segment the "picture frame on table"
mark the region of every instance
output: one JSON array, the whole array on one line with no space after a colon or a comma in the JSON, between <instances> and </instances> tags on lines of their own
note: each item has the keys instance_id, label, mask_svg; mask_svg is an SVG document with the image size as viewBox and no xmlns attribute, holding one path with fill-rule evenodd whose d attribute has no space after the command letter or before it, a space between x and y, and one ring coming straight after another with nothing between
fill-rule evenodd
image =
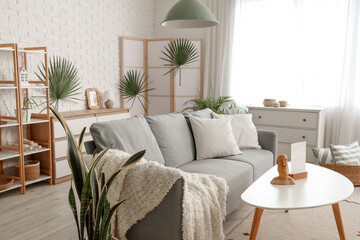
<instances>
[{"instance_id":1,"label":"picture frame on table","mask_svg":"<svg viewBox=\"0 0 360 240\"><path fill-rule=\"evenodd\" d=\"M86 95L87 103L89 109L100 109L101 104L100 100L100 96L99 91L97 88L89 88L85 90Z\"/></svg>"}]
</instances>

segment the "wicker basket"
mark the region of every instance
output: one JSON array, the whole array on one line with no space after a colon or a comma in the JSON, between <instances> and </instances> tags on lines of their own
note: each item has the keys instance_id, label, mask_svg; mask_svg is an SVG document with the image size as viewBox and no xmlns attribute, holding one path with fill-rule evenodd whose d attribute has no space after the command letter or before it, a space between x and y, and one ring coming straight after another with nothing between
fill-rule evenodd
<instances>
[{"instance_id":1,"label":"wicker basket","mask_svg":"<svg viewBox=\"0 0 360 240\"><path fill-rule=\"evenodd\" d=\"M349 179L354 185L355 186L360 186L360 166L346 165L327 164L320 163L320 166L330 169L339 173L343 175Z\"/></svg>"},{"instance_id":2,"label":"wicker basket","mask_svg":"<svg viewBox=\"0 0 360 240\"><path fill-rule=\"evenodd\" d=\"M25 181L28 181L38 179L40 176L40 163L41 162L32 160L33 161L26 161L25 164ZM17 166L17 172L19 176L19 166Z\"/></svg>"},{"instance_id":3,"label":"wicker basket","mask_svg":"<svg viewBox=\"0 0 360 240\"><path fill-rule=\"evenodd\" d=\"M10 188L13 184L14 180L13 178L3 177L5 176L0 176L0 191Z\"/></svg>"}]
</instances>

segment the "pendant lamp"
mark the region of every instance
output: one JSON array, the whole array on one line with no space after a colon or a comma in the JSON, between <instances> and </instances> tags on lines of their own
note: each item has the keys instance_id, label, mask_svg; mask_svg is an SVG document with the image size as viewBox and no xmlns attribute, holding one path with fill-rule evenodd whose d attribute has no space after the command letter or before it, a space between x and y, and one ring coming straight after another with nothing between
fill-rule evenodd
<instances>
[{"instance_id":1,"label":"pendant lamp","mask_svg":"<svg viewBox=\"0 0 360 240\"><path fill-rule=\"evenodd\" d=\"M216 18L206 5L205 5L199 0L180 0L170 9L161 25L165 27L180 28L201 28L214 26L220 24Z\"/></svg>"}]
</instances>

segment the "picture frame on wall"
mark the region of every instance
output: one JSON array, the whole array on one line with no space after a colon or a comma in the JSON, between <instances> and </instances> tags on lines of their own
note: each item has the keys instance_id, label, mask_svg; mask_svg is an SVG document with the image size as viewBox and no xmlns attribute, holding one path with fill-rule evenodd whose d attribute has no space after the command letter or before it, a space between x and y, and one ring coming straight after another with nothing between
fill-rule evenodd
<instances>
[{"instance_id":1,"label":"picture frame on wall","mask_svg":"<svg viewBox=\"0 0 360 240\"><path fill-rule=\"evenodd\" d=\"M99 91L97 88L89 88L87 89L86 90L86 97L89 110L90 109L100 109L101 104L100 100L100 96Z\"/></svg>"}]
</instances>

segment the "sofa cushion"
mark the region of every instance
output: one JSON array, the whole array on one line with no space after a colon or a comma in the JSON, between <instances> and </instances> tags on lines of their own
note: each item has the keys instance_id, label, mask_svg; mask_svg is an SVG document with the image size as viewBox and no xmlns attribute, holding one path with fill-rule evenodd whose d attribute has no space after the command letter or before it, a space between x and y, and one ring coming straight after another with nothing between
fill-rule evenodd
<instances>
[{"instance_id":1,"label":"sofa cushion","mask_svg":"<svg viewBox=\"0 0 360 240\"><path fill-rule=\"evenodd\" d=\"M121 150L129 153L133 154L139 151L146 149L146 152L144 158L149 161L154 161L164 165L165 164L164 159L157 142L155 137L150 128L147 122L143 116L139 116L126 119L105 122L95 123L90 127L90 131L96 145L102 148L109 148Z\"/></svg>"},{"instance_id":2,"label":"sofa cushion","mask_svg":"<svg viewBox=\"0 0 360 240\"><path fill-rule=\"evenodd\" d=\"M231 123L231 119L206 119L189 116L195 141L196 149L196 158L199 159L214 158L233 155L242 154L238 147L235 139L232 133Z\"/></svg>"},{"instance_id":3,"label":"sofa cushion","mask_svg":"<svg viewBox=\"0 0 360 240\"><path fill-rule=\"evenodd\" d=\"M227 198L227 215L234 210L240 205L241 201L241 194L252 184L253 180L253 172L252 168L250 164L238 161L234 161L225 159L204 159L202 160L196 160L179 167L183 171L191 173L202 173L214 175L225 179L229 188L229 192Z\"/></svg>"},{"instance_id":4,"label":"sofa cushion","mask_svg":"<svg viewBox=\"0 0 360 240\"><path fill-rule=\"evenodd\" d=\"M271 168L273 167L273 153L267 150L265 150L259 149L261 150L253 149L242 149L243 154L241 155L232 156L226 157L226 159L248 163L253 167L253 181L255 181L256 180Z\"/></svg>"},{"instance_id":5,"label":"sofa cushion","mask_svg":"<svg viewBox=\"0 0 360 240\"><path fill-rule=\"evenodd\" d=\"M152 131L155 136L165 161L165 166L176 167L185 164L195 159L195 151L194 140L190 130L188 126L184 116L180 113L172 113L170 114L145 117Z\"/></svg>"},{"instance_id":6,"label":"sofa cushion","mask_svg":"<svg viewBox=\"0 0 360 240\"><path fill-rule=\"evenodd\" d=\"M186 116L190 115L192 116L200 118L212 119L213 118L211 114L213 111L211 109L207 108L206 109L194 111L192 112L187 112L183 114Z\"/></svg>"}]
</instances>

